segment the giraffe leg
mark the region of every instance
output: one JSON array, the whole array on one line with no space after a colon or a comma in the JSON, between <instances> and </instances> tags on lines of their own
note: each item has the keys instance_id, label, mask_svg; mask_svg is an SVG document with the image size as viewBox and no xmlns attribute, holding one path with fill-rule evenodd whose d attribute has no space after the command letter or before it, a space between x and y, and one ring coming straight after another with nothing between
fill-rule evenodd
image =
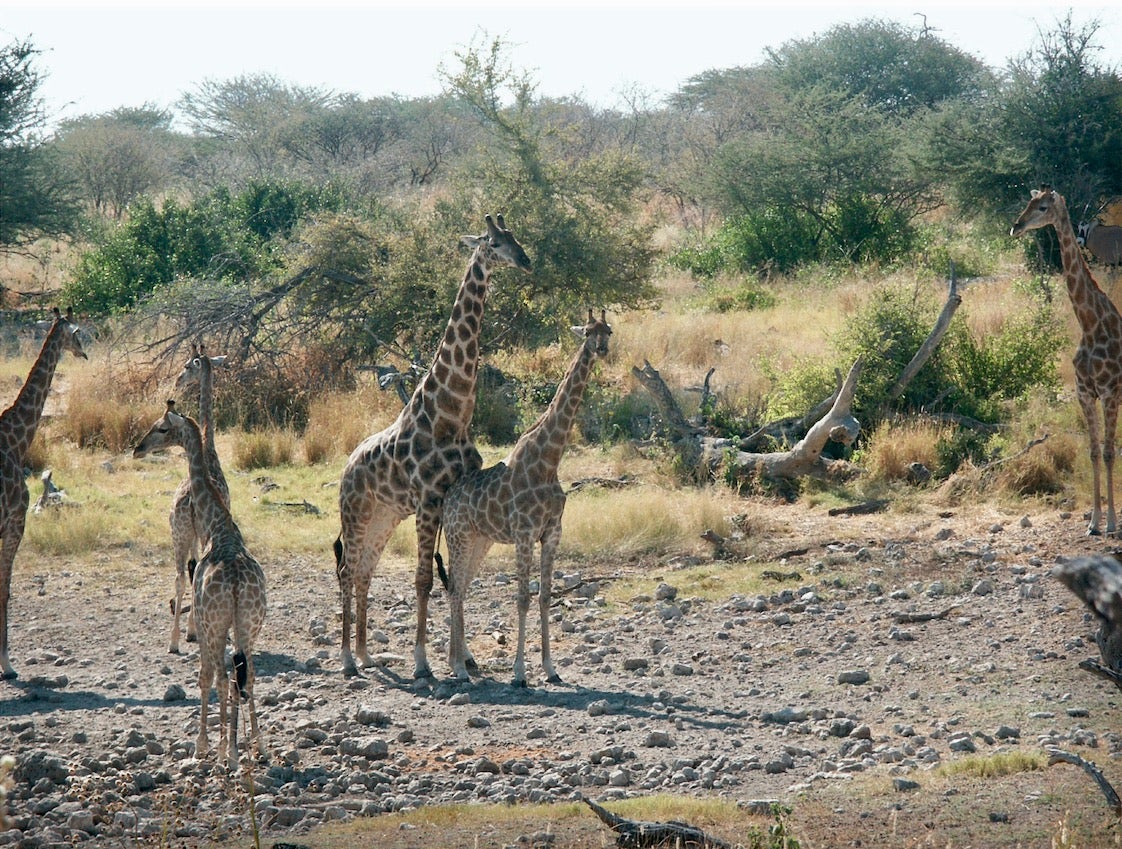
<instances>
[{"instance_id":1,"label":"giraffe leg","mask_svg":"<svg viewBox=\"0 0 1122 849\"><path fill-rule=\"evenodd\" d=\"M516 545L517 585L517 615L518 619L517 634L517 645L512 685L518 687L527 687L525 664L526 621L530 603L529 574L534 557L534 541L517 540Z\"/></svg>"},{"instance_id":2,"label":"giraffe leg","mask_svg":"<svg viewBox=\"0 0 1122 849\"><path fill-rule=\"evenodd\" d=\"M1120 397L1115 393L1104 400L1103 460L1105 469L1106 519L1106 535L1115 536L1117 531L1116 513L1114 499L1113 475L1115 460L1115 446Z\"/></svg>"},{"instance_id":3,"label":"giraffe leg","mask_svg":"<svg viewBox=\"0 0 1122 849\"><path fill-rule=\"evenodd\" d=\"M18 674L12 666L9 659L8 638L8 614L13 566L15 557L23 536L26 512L26 497L23 510L15 511L2 529L3 537L0 543L0 679L9 680L17 678Z\"/></svg>"},{"instance_id":4,"label":"giraffe leg","mask_svg":"<svg viewBox=\"0 0 1122 849\"><path fill-rule=\"evenodd\" d=\"M440 522L440 513L430 505L426 505L428 509L423 508L418 510L416 518L418 559L415 577L415 586L417 602L417 619L414 652L415 665L414 679L432 678L432 672L428 662L426 649L428 618L428 606L433 583L433 560L436 538Z\"/></svg>"},{"instance_id":5,"label":"giraffe leg","mask_svg":"<svg viewBox=\"0 0 1122 849\"><path fill-rule=\"evenodd\" d=\"M466 644L464 616L464 600L481 561L490 547L490 541L478 535L470 543L449 539L450 583L450 610L451 626L448 657L453 676L462 682L470 679L469 671L479 668Z\"/></svg>"},{"instance_id":6,"label":"giraffe leg","mask_svg":"<svg viewBox=\"0 0 1122 849\"><path fill-rule=\"evenodd\" d=\"M336 543L337 574L339 579L343 611L342 657L344 676L351 677L357 675L359 666L368 667L374 664L367 650L368 613L368 595L371 579L385 547L401 519L387 508L383 507L367 515L365 525L348 517L344 518L342 533ZM354 625L356 661L351 652L351 626L353 620ZM350 615L352 594L354 599L354 616Z\"/></svg>"},{"instance_id":7,"label":"giraffe leg","mask_svg":"<svg viewBox=\"0 0 1122 849\"><path fill-rule=\"evenodd\" d=\"M214 678L214 670L208 651L200 650L200 671L198 680L200 692L200 725L196 745L195 758L200 759L207 757L209 748L207 724L208 720L210 688Z\"/></svg>"},{"instance_id":8,"label":"giraffe leg","mask_svg":"<svg viewBox=\"0 0 1122 849\"><path fill-rule=\"evenodd\" d=\"M551 587L554 557L561 538L561 526L559 521L547 528L542 540L539 605L541 636L541 655L543 671L549 683L562 683L562 679L556 671L551 658L550 641L550 618Z\"/></svg>"},{"instance_id":9,"label":"giraffe leg","mask_svg":"<svg viewBox=\"0 0 1122 849\"><path fill-rule=\"evenodd\" d=\"M224 696L220 710L220 719L222 731L222 737L225 742L224 747L220 742L219 753L225 753L226 767L232 773L237 772L239 764L238 751L238 728L240 696L232 669L231 674L225 681L226 686L222 688Z\"/></svg>"},{"instance_id":10,"label":"giraffe leg","mask_svg":"<svg viewBox=\"0 0 1122 849\"><path fill-rule=\"evenodd\" d=\"M181 484L169 518L173 549L173 558L176 569L175 595L172 608L173 620L168 652L172 654L180 654L180 619L184 604L184 595L190 596L188 589L190 585L187 574L189 560L194 556L197 560L194 520L189 490L183 494ZM192 604L188 628L190 640L194 637L194 609Z\"/></svg>"},{"instance_id":11,"label":"giraffe leg","mask_svg":"<svg viewBox=\"0 0 1122 849\"><path fill-rule=\"evenodd\" d=\"M1090 446L1089 454L1092 467L1093 496L1091 517L1087 531L1088 535L1100 535L1099 527L1101 519L1101 468L1102 450L1100 420L1096 399L1081 387L1077 387L1078 398L1086 421Z\"/></svg>"}]
</instances>

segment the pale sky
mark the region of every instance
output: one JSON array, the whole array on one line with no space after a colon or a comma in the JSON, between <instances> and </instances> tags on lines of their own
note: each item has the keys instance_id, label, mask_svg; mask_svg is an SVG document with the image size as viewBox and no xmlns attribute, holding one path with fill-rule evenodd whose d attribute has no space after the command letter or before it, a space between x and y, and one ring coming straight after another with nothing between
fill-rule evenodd
<instances>
[{"instance_id":1,"label":"pale sky","mask_svg":"<svg viewBox=\"0 0 1122 849\"><path fill-rule=\"evenodd\" d=\"M45 0L0 0L0 44L28 38L42 51L35 66L47 76L39 92L55 120L149 103L166 108L204 80L225 80L242 75L268 73L287 83L370 97L396 94L411 97L440 93L439 67L458 68L454 53L500 36L511 45L510 60L516 69L529 72L546 96L577 95L598 106L622 105L622 93L639 90L656 101L702 71L758 63L767 48L822 33L834 25L876 17L918 26L925 20L938 36L996 68L1030 48L1039 30L1049 31L1067 12L1069 4L1003 0L892 0L854 4L816 0L698 0L692 3L661 0L571 0L563 4L531 0L460 2L350 0L316 3L287 0L195 0L191 4L158 0L110 3ZM1098 18L1102 63L1122 68L1122 14L1117 3L1092 2L1074 8L1077 25Z\"/></svg>"}]
</instances>

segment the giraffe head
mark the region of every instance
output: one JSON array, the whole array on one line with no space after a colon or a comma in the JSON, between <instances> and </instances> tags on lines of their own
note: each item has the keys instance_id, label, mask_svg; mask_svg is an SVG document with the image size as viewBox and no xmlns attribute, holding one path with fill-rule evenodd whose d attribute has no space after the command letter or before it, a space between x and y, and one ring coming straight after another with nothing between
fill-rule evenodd
<instances>
[{"instance_id":1,"label":"giraffe head","mask_svg":"<svg viewBox=\"0 0 1122 849\"><path fill-rule=\"evenodd\" d=\"M501 266L515 267L526 273L531 272L531 261L522 247L505 224L502 213L497 215L497 221L489 214L485 216L487 232L479 236L466 235L460 238L462 243L475 249L478 259L489 269Z\"/></svg>"},{"instance_id":2,"label":"giraffe head","mask_svg":"<svg viewBox=\"0 0 1122 849\"><path fill-rule=\"evenodd\" d=\"M1010 235L1019 236L1030 230L1038 229L1050 225L1054 226L1061 221L1061 216L1066 216L1066 205L1063 198L1049 186L1045 185L1038 190L1033 190L1031 200L1011 228Z\"/></svg>"},{"instance_id":3,"label":"giraffe head","mask_svg":"<svg viewBox=\"0 0 1122 849\"><path fill-rule=\"evenodd\" d=\"M70 351L73 355L82 359L88 359L79 340L80 327L73 320L72 308L68 308L64 317L58 308L54 306L53 310L54 318L54 326L60 326L59 331L61 335L63 350Z\"/></svg>"},{"instance_id":4,"label":"giraffe head","mask_svg":"<svg viewBox=\"0 0 1122 849\"><path fill-rule=\"evenodd\" d=\"M606 322L606 311L602 310L600 318L596 319L590 307L588 314L588 320L585 326L575 326L571 328L574 333L585 340L585 345L596 357L603 357L608 354L609 346L609 340L612 334L611 325Z\"/></svg>"},{"instance_id":5,"label":"giraffe head","mask_svg":"<svg viewBox=\"0 0 1122 849\"><path fill-rule=\"evenodd\" d=\"M175 410L175 400L168 399L165 413L160 419L156 421L134 449L133 457L139 459L152 452L162 450L172 446L183 446L185 427L185 417L178 414Z\"/></svg>"},{"instance_id":6,"label":"giraffe head","mask_svg":"<svg viewBox=\"0 0 1122 849\"><path fill-rule=\"evenodd\" d=\"M227 360L227 356L207 356L201 343L194 343L192 347L191 356L176 379L175 386L176 393L180 394L189 389L197 388L200 384L204 357L209 361L211 368L224 367Z\"/></svg>"}]
</instances>

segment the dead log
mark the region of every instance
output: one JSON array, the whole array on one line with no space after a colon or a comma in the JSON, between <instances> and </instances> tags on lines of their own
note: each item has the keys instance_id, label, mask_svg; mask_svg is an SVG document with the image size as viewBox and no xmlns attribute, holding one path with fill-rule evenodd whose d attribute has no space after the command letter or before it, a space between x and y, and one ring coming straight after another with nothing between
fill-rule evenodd
<instances>
[{"instance_id":1,"label":"dead log","mask_svg":"<svg viewBox=\"0 0 1122 849\"><path fill-rule=\"evenodd\" d=\"M1103 774L1101 769L1094 763L1085 759L1078 755L1053 747L1046 747L1049 757L1049 766L1062 762L1079 766L1094 780L1114 812L1116 816L1122 816L1122 801L1113 787Z\"/></svg>"},{"instance_id":2,"label":"dead log","mask_svg":"<svg viewBox=\"0 0 1122 849\"><path fill-rule=\"evenodd\" d=\"M746 480L756 477L767 479L797 479L807 476L827 477L830 472L829 463L821 457L827 443L832 441L845 445L853 444L860 432L860 424L850 412L862 364L860 359L855 362L826 414L811 426L804 437L788 451L768 453L754 453L732 450L729 440L703 440L703 461L712 471L723 467L725 479Z\"/></svg>"},{"instance_id":3,"label":"dead log","mask_svg":"<svg viewBox=\"0 0 1122 849\"><path fill-rule=\"evenodd\" d=\"M709 835L700 829L681 822L638 822L621 817L584 797L585 802L602 821L616 834L616 845L625 849L733 849L730 844Z\"/></svg>"},{"instance_id":4,"label":"dead log","mask_svg":"<svg viewBox=\"0 0 1122 849\"><path fill-rule=\"evenodd\" d=\"M702 451L699 439L702 431L689 423L659 373L648 361L644 361L643 369L632 366L631 373L651 394L667 429L667 436L677 454L679 466L688 477L701 477L704 473L701 463Z\"/></svg>"}]
</instances>

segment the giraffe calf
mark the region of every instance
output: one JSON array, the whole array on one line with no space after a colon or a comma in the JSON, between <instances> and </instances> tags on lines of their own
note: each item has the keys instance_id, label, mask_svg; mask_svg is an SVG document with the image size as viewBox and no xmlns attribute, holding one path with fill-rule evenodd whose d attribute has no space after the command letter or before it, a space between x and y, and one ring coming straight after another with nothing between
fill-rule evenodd
<instances>
[{"instance_id":1,"label":"giraffe calf","mask_svg":"<svg viewBox=\"0 0 1122 849\"><path fill-rule=\"evenodd\" d=\"M197 565L193 559L186 564L193 581L193 602L199 645L200 724L195 757L204 758L209 750L207 721L211 686L218 687L220 729L219 754L232 772L238 767L238 718L241 701L246 701L249 713L250 737L262 757L266 751L259 731L253 695L254 673L252 650L264 621L266 610L265 573L246 548L239 529L214 482L204 450L202 434L196 421L175 412L174 401L168 401L166 414L152 426L141 442L148 451L179 444L187 454L193 505L204 525L210 546ZM227 641L232 637L233 649L232 675L226 672L225 655Z\"/></svg>"},{"instance_id":2,"label":"giraffe calf","mask_svg":"<svg viewBox=\"0 0 1122 849\"><path fill-rule=\"evenodd\" d=\"M520 438L508 456L496 465L466 474L453 484L444 500L442 520L450 557L448 573L441 572L451 595L451 631L448 657L455 678L467 680L470 657L465 644L463 601L479 565L494 542L513 543L516 551L518 632L513 685L527 687L525 668L526 619L530 602L529 578L536 546L540 544L540 580L538 596L541 627L541 663L549 683L561 683L551 659L549 621L553 562L561 537L561 521L567 499L558 479L558 467L595 360L606 355L612 330L603 311L597 320L590 309L586 326L572 328L583 340L545 413Z\"/></svg>"}]
</instances>

